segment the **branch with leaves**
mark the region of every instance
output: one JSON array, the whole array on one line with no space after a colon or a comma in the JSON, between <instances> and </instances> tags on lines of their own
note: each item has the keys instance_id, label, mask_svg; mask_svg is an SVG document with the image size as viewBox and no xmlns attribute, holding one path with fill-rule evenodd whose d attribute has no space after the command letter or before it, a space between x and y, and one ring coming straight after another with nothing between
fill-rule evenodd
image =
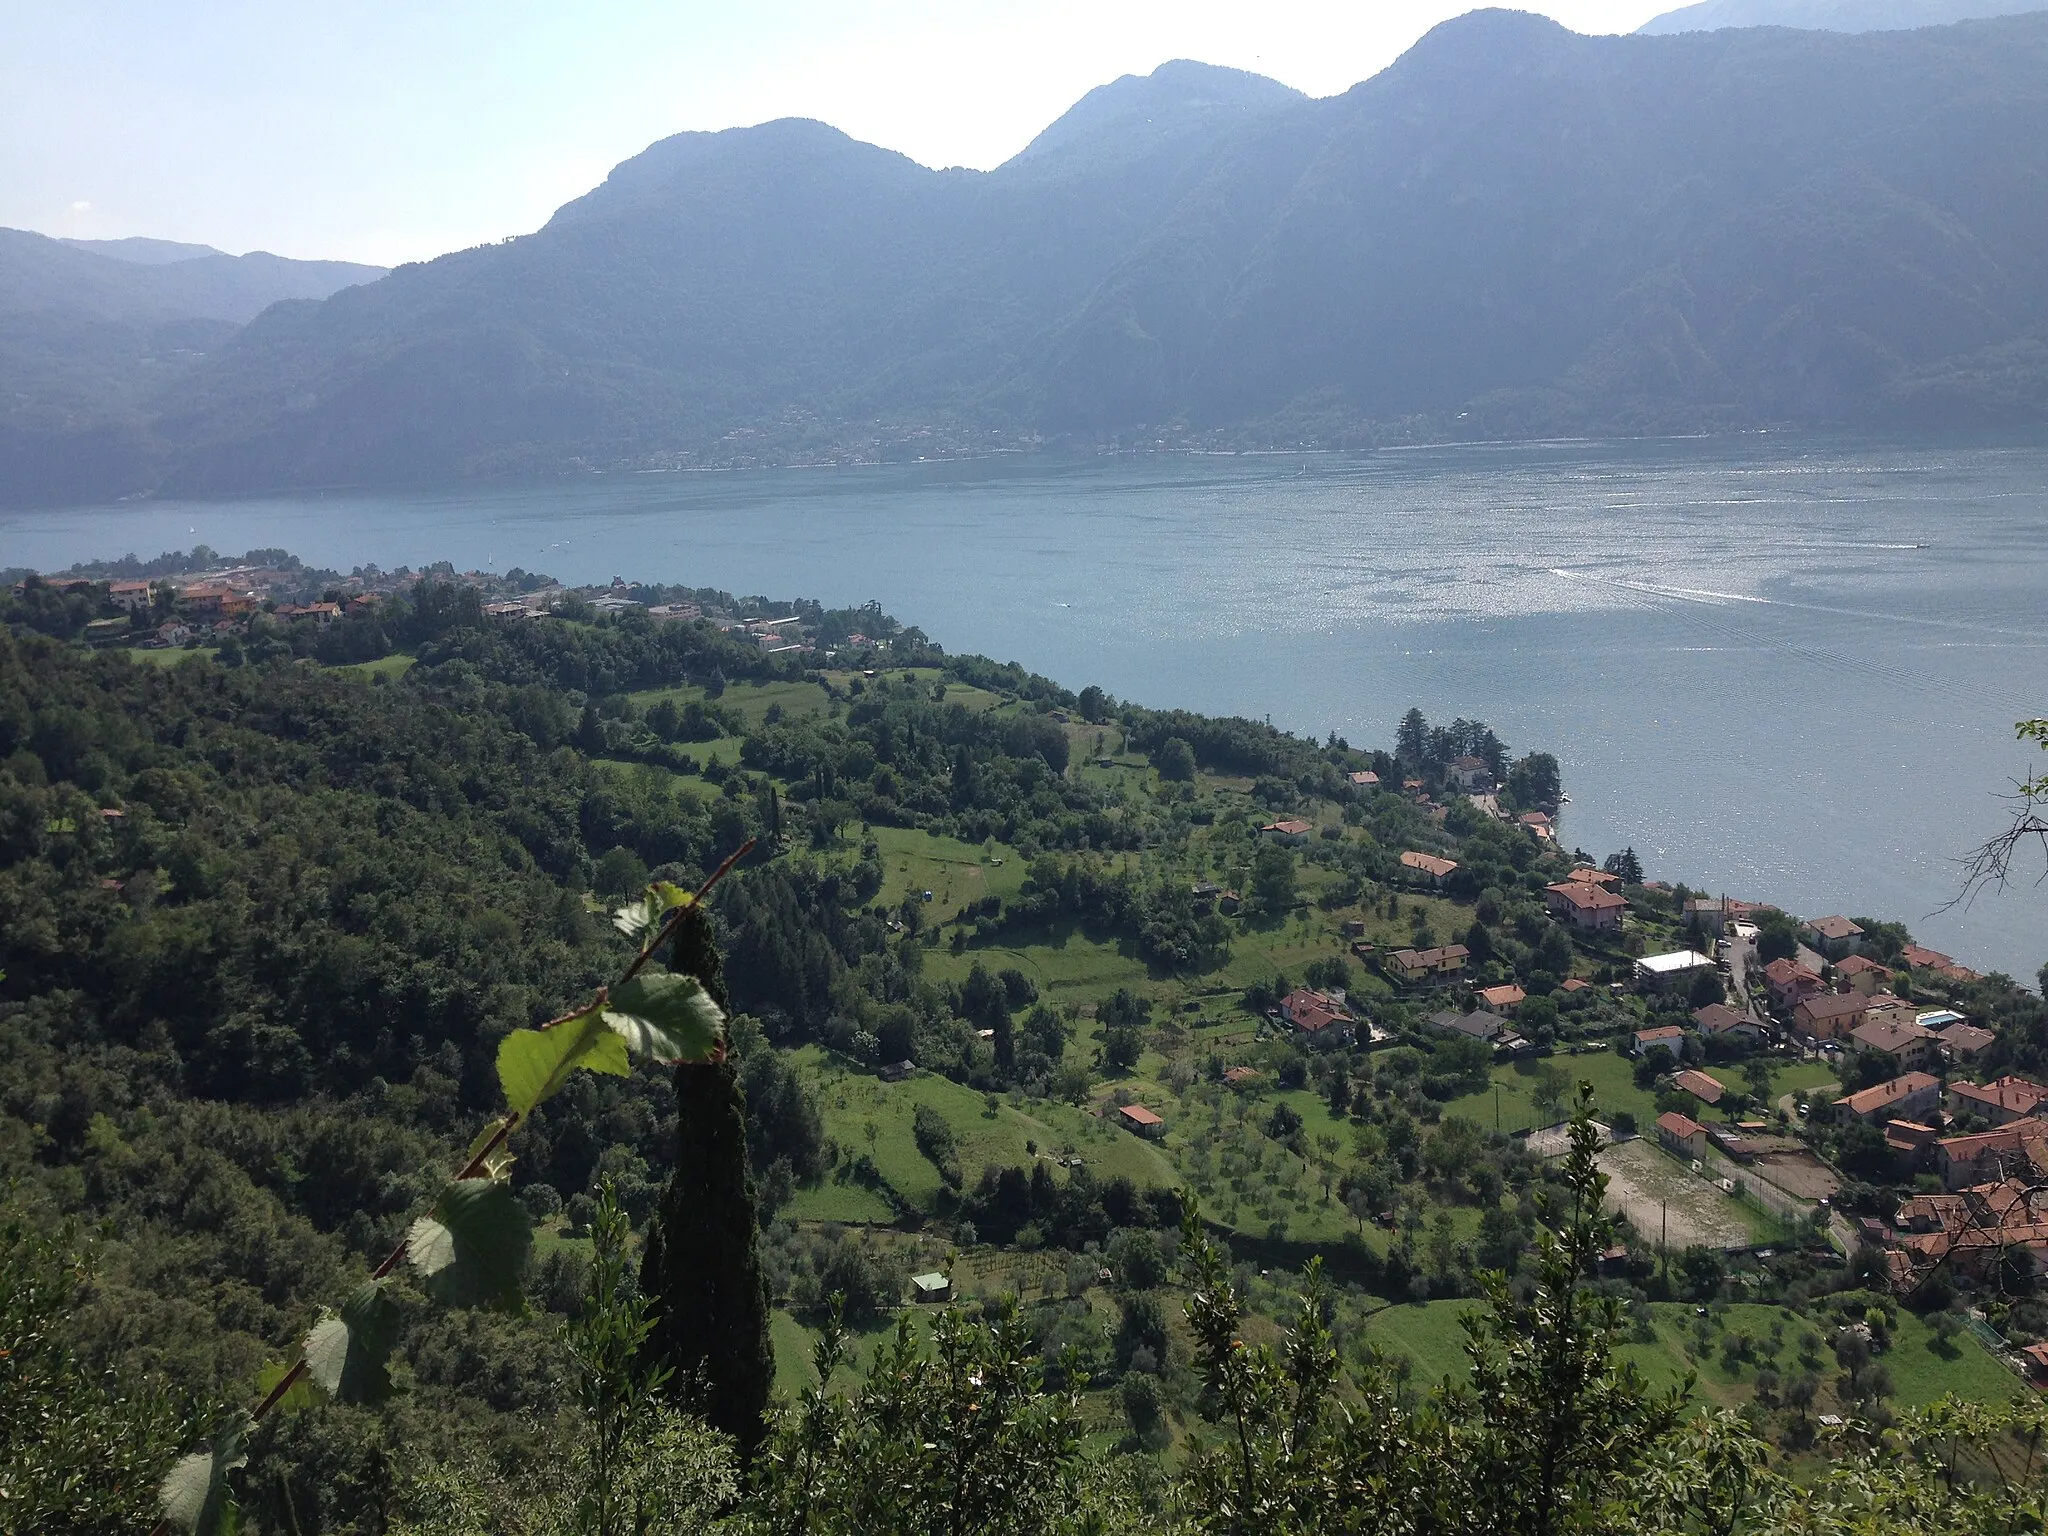
<instances>
[{"instance_id":1,"label":"branch with leaves","mask_svg":"<svg viewBox=\"0 0 2048 1536\"><path fill-rule=\"evenodd\" d=\"M638 949L621 977L580 1006L539 1026L510 1032L500 1044L495 1062L507 1109L474 1139L464 1164L361 1286L309 1330L290 1366L272 1366L258 1382L264 1393L254 1410L236 1411L217 1430L212 1447L182 1458L163 1480L157 1536L173 1528L200 1536L227 1536L238 1524L229 1475L246 1462L249 1436L271 1413L325 1397L342 1403L376 1404L393 1391L388 1366L401 1322L393 1280L408 1262L429 1298L454 1307L515 1307L521 1299L521 1278L532 1243L532 1220L511 1190L509 1138L580 1070L625 1077L635 1056L663 1065L720 1062L725 1052L725 1015L696 978L648 968L684 918L753 846L751 839L722 863L694 893L661 881L612 915L613 923Z\"/></svg>"},{"instance_id":2,"label":"branch with leaves","mask_svg":"<svg viewBox=\"0 0 2048 1536\"><path fill-rule=\"evenodd\" d=\"M2012 875L2016 861L2030 843L2038 844L2044 863L2039 881L2048 881L2048 770L2015 782L2014 794L2007 797L2014 807L2008 827L1963 857L1964 884L1956 897L1941 910L1967 904L1984 887L2003 887ZM2032 741L2048 752L2048 717L2018 721L2015 732L2021 741Z\"/></svg>"}]
</instances>

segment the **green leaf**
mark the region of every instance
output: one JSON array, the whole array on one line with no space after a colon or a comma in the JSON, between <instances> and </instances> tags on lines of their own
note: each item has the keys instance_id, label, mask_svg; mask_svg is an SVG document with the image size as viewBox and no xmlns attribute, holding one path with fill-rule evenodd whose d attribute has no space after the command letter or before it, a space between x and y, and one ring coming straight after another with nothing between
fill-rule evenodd
<instances>
[{"instance_id":1,"label":"green leaf","mask_svg":"<svg viewBox=\"0 0 2048 1536\"><path fill-rule=\"evenodd\" d=\"M344 1403L373 1404L389 1396L393 1388L385 1365L398 1337L398 1308L388 1294L383 1281L372 1281L357 1289L344 1303L339 1316L329 1314L312 1328L302 1346L311 1376L329 1395Z\"/></svg>"},{"instance_id":2,"label":"green leaf","mask_svg":"<svg viewBox=\"0 0 2048 1536\"><path fill-rule=\"evenodd\" d=\"M668 882L656 882L638 899L616 910L612 915L613 925L637 945L643 945L656 934L671 910L695 901L694 894Z\"/></svg>"},{"instance_id":3,"label":"green leaf","mask_svg":"<svg viewBox=\"0 0 2048 1536\"><path fill-rule=\"evenodd\" d=\"M214 1449L185 1456L171 1468L159 1488L160 1507L167 1523L194 1536L232 1536L237 1527L239 1513L227 1481L228 1474L247 1463L247 1440L254 1423L246 1414L240 1414L218 1437Z\"/></svg>"},{"instance_id":4,"label":"green leaf","mask_svg":"<svg viewBox=\"0 0 2048 1536\"><path fill-rule=\"evenodd\" d=\"M600 1005L594 1003L589 1009L545 1030L515 1030L502 1041L496 1058L500 1080L510 1109L523 1117L559 1089L578 1066L613 1075L630 1076L630 1065L623 1041L606 1026Z\"/></svg>"},{"instance_id":5,"label":"green leaf","mask_svg":"<svg viewBox=\"0 0 2048 1536\"><path fill-rule=\"evenodd\" d=\"M408 1255L424 1279L428 1291L447 1306L517 1306L522 1299L521 1276L532 1242L530 1218L504 1180L479 1178L452 1181L444 1187L431 1213L416 1220L407 1236Z\"/></svg>"},{"instance_id":6,"label":"green leaf","mask_svg":"<svg viewBox=\"0 0 2048 1536\"><path fill-rule=\"evenodd\" d=\"M308 1371L301 1374L276 1405L278 1411L316 1406L321 1400L321 1390ZM256 1390L259 1400L267 1399L288 1372L290 1367L280 1361L261 1368L256 1379Z\"/></svg>"},{"instance_id":7,"label":"green leaf","mask_svg":"<svg viewBox=\"0 0 2048 1536\"><path fill-rule=\"evenodd\" d=\"M724 1015L695 977L652 972L634 978L612 991L603 1021L624 1041L630 1050L663 1063L702 1062L713 1059L723 1037Z\"/></svg>"},{"instance_id":8,"label":"green leaf","mask_svg":"<svg viewBox=\"0 0 2048 1536\"><path fill-rule=\"evenodd\" d=\"M505 1178L516 1159L502 1140L481 1165L483 1176L495 1179ZM471 1143L465 1157L465 1167L476 1160L507 1125L507 1117L499 1117L485 1125Z\"/></svg>"}]
</instances>

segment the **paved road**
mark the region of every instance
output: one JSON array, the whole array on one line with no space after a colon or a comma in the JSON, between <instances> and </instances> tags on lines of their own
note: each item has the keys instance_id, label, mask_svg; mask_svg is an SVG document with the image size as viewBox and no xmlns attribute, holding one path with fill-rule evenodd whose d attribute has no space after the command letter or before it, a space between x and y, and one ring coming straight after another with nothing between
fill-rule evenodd
<instances>
[{"instance_id":1,"label":"paved road","mask_svg":"<svg viewBox=\"0 0 2048 1536\"><path fill-rule=\"evenodd\" d=\"M1748 983L1749 969L1755 954L1755 941L1732 935L1727 936L1728 948L1725 955L1732 1006L1761 1024L1768 1026L1768 1020L1762 1010L1754 1006Z\"/></svg>"}]
</instances>

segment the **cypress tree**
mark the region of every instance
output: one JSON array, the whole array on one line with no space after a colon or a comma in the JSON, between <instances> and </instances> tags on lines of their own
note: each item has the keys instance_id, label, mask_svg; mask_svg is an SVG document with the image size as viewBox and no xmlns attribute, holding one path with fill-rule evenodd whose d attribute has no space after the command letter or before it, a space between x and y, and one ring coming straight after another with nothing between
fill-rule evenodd
<instances>
[{"instance_id":1,"label":"cypress tree","mask_svg":"<svg viewBox=\"0 0 2048 1536\"><path fill-rule=\"evenodd\" d=\"M774 1371L769 1325L769 1293L759 1258L756 1206L747 1153L745 1100L734 1065L729 1059L715 1064L680 1065L675 1076L678 1115L675 1166L649 1233L640 1280L656 1320L647 1349L674 1369L669 1388L682 1402L736 1440L747 1458L761 1441ZM727 1002L709 918L700 908L684 916L674 936L670 968L698 978L722 1007Z\"/></svg>"}]
</instances>

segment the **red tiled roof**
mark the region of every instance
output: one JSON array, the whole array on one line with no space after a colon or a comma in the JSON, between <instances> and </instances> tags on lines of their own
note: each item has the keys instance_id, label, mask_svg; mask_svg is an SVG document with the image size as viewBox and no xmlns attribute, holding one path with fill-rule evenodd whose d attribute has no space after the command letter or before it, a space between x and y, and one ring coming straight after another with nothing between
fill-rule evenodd
<instances>
[{"instance_id":1,"label":"red tiled roof","mask_svg":"<svg viewBox=\"0 0 2048 1536\"><path fill-rule=\"evenodd\" d=\"M1135 1124L1143 1126L1151 1126L1163 1124L1163 1118L1142 1105L1129 1105L1121 1108L1120 1112L1123 1118Z\"/></svg>"},{"instance_id":2,"label":"red tiled roof","mask_svg":"<svg viewBox=\"0 0 2048 1536\"><path fill-rule=\"evenodd\" d=\"M1890 973L1888 968L1861 955L1851 955L1838 963L1837 970L1841 975L1848 976L1874 972L1888 977Z\"/></svg>"},{"instance_id":3,"label":"red tiled roof","mask_svg":"<svg viewBox=\"0 0 2048 1536\"><path fill-rule=\"evenodd\" d=\"M1436 878L1442 878L1458 868L1457 862L1413 850L1401 853L1400 862L1404 867L1424 873Z\"/></svg>"},{"instance_id":4,"label":"red tiled roof","mask_svg":"<svg viewBox=\"0 0 2048 1536\"><path fill-rule=\"evenodd\" d=\"M1476 994L1484 1001L1494 1007L1515 1007L1526 999L1526 993L1519 985L1506 984L1482 989Z\"/></svg>"},{"instance_id":5,"label":"red tiled roof","mask_svg":"<svg viewBox=\"0 0 2048 1536\"><path fill-rule=\"evenodd\" d=\"M1569 993L1590 989L1591 983L1582 978L1570 977L1560 983L1560 990Z\"/></svg>"},{"instance_id":6,"label":"red tiled roof","mask_svg":"<svg viewBox=\"0 0 2048 1536\"><path fill-rule=\"evenodd\" d=\"M1626 898L1619 892L1586 882L1568 880L1546 886L1547 891L1555 894L1570 906L1581 911L1595 912L1627 907Z\"/></svg>"},{"instance_id":7,"label":"red tiled roof","mask_svg":"<svg viewBox=\"0 0 2048 1536\"><path fill-rule=\"evenodd\" d=\"M1967 1082L1951 1082L1949 1089L1952 1096L1983 1108L1994 1109L2013 1115L2028 1115L2048 1099L2048 1087L2009 1074L1988 1084L1981 1085Z\"/></svg>"},{"instance_id":8,"label":"red tiled roof","mask_svg":"<svg viewBox=\"0 0 2048 1536\"><path fill-rule=\"evenodd\" d=\"M1919 1041L1933 1042L1936 1038L1932 1032L1914 1023L1899 1022L1887 1019L1864 1024L1852 1031L1851 1037L1859 1046L1895 1054Z\"/></svg>"},{"instance_id":9,"label":"red tiled roof","mask_svg":"<svg viewBox=\"0 0 2048 1536\"><path fill-rule=\"evenodd\" d=\"M1986 1049L1997 1040L1996 1032L1982 1027L1966 1023L1958 1023L1938 1032L1943 1042L1953 1050L1966 1055Z\"/></svg>"},{"instance_id":10,"label":"red tiled roof","mask_svg":"<svg viewBox=\"0 0 2048 1536\"><path fill-rule=\"evenodd\" d=\"M1674 1081L1679 1088L1692 1094L1703 1102L1711 1105L1719 1102L1726 1092L1725 1086L1709 1074L1695 1070L1687 1069L1676 1073Z\"/></svg>"},{"instance_id":11,"label":"red tiled roof","mask_svg":"<svg viewBox=\"0 0 2048 1536\"><path fill-rule=\"evenodd\" d=\"M1622 883L1620 876L1593 867L1579 866L1569 871L1566 877L1567 881L1582 882L1599 885L1609 885Z\"/></svg>"},{"instance_id":12,"label":"red tiled roof","mask_svg":"<svg viewBox=\"0 0 2048 1536\"><path fill-rule=\"evenodd\" d=\"M1689 1139L1693 1136L1703 1133L1705 1128L1689 1117L1676 1111L1668 1111L1658 1117L1656 1125L1660 1132L1665 1132L1681 1139Z\"/></svg>"},{"instance_id":13,"label":"red tiled roof","mask_svg":"<svg viewBox=\"0 0 2048 1536\"><path fill-rule=\"evenodd\" d=\"M1296 818L1290 818L1276 821L1261 827L1261 832L1275 832L1290 836L1302 835L1313 829L1313 823Z\"/></svg>"},{"instance_id":14,"label":"red tiled roof","mask_svg":"<svg viewBox=\"0 0 2048 1536\"><path fill-rule=\"evenodd\" d=\"M1863 932L1859 925L1843 916L1830 916L1813 920L1806 925L1809 929L1827 939L1845 939L1859 937Z\"/></svg>"},{"instance_id":15,"label":"red tiled roof","mask_svg":"<svg viewBox=\"0 0 2048 1536\"><path fill-rule=\"evenodd\" d=\"M1938 1080L1925 1072L1912 1072L1836 1100L1836 1106L1848 1108L1851 1112L1859 1115L1866 1114L1938 1085Z\"/></svg>"},{"instance_id":16,"label":"red tiled roof","mask_svg":"<svg viewBox=\"0 0 2048 1536\"><path fill-rule=\"evenodd\" d=\"M1855 993L1817 995L1803 1000L1798 1006L1802 1016L1812 1019L1831 1019L1869 1011L1871 999Z\"/></svg>"},{"instance_id":17,"label":"red tiled roof","mask_svg":"<svg viewBox=\"0 0 2048 1536\"><path fill-rule=\"evenodd\" d=\"M1714 1003L1693 1011L1692 1017L1697 1027L1710 1034L1720 1034L1744 1025L1755 1027L1752 1022L1724 1003Z\"/></svg>"}]
</instances>

